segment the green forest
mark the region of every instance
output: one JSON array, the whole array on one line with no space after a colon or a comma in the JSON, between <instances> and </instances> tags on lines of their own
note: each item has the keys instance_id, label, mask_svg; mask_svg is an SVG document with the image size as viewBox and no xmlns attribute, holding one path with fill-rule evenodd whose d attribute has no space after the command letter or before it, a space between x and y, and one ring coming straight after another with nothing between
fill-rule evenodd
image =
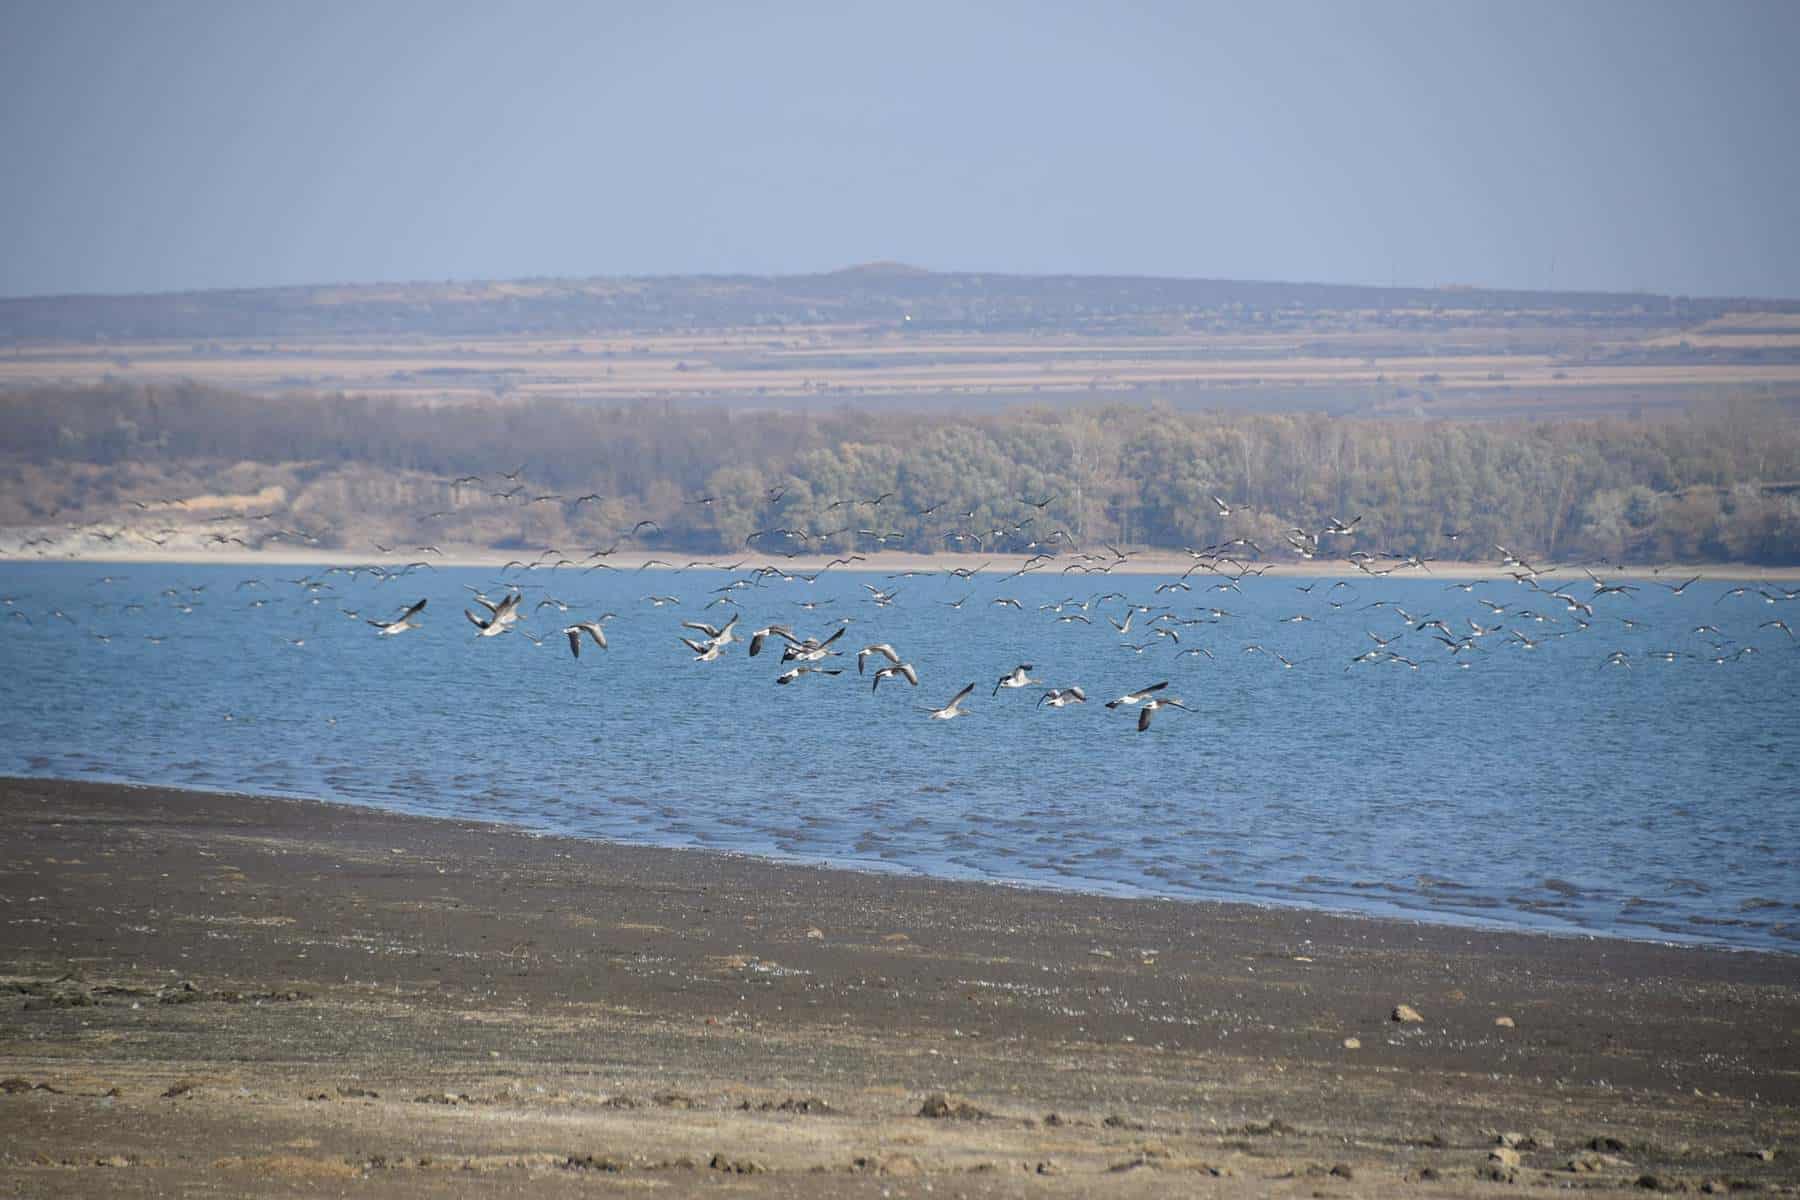
<instances>
[{"instance_id":1,"label":"green forest","mask_svg":"<svg viewBox=\"0 0 1800 1200\"><path fill-rule=\"evenodd\" d=\"M1492 560L1496 543L1543 560L1800 562L1800 427L1786 408L1738 399L1676 418L1493 422L1354 419L1307 414L1184 413L1147 405L1048 410L1021 408L991 415L751 412L661 404L607 406L571 401L442 406L351 396L252 397L193 385L91 387L0 395L7 434L0 460L0 526L37 529L59 523L196 519L172 500L266 493L269 511L242 514L327 547L357 548L369 541L494 546L604 547L649 520L628 546L730 556L906 549L1057 552L1076 547L1201 547L1247 537L1270 559L1289 559L1331 521L1356 522L1353 533L1322 539L1321 559L1357 550L1444 559Z\"/></svg>"}]
</instances>

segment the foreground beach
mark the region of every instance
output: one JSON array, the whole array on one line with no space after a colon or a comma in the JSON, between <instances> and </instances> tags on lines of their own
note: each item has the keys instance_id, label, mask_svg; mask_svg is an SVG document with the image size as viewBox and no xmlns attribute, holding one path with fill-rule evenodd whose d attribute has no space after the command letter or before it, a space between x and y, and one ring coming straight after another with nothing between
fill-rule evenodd
<instances>
[{"instance_id":1,"label":"foreground beach","mask_svg":"<svg viewBox=\"0 0 1800 1200\"><path fill-rule=\"evenodd\" d=\"M1503 934L1229 905L1121 900L825 870L700 853L580 842L316 803L53 781L1 780L0 1188L24 1195L540 1195L717 1191L753 1195L1489 1195L1526 1187L1800 1192L1800 959L1614 941Z\"/></svg>"}]
</instances>

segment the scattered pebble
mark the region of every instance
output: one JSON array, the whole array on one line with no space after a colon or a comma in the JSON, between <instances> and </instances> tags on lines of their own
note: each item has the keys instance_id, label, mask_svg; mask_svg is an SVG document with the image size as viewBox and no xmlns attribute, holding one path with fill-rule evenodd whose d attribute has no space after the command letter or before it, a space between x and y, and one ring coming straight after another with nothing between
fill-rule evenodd
<instances>
[{"instance_id":1,"label":"scattered pebble","mask_svg":"<svg viewBox=\"0 0 1800 1200\"><path fill-rule=\"evenodd\" d=\"M1348 1037L1343 1040L1343 1048L1351 1050L1361 1049L1362 1045L1360 1039L1355 1037Z\"/></svg>"},{"instance_id":2,"label":"scattered pebble","mask_svg":"<svg viewBox=\"0 0 1800 1200\"><path fill-rule=\"evenodd\" d=\"M1503 1015L1495 1018L1494 1022L1495 1026L1505 1028L1516 1028L1516 1022L1512 1017Z\"/></svg>"},{"instance_id":3,"label":"scattered pebble","mask_svg":"<svg viewBox=\"0 0 1800 1200\"><path fill-rule=\"evenodd\" d=\"M1405 1004L1399 1004L1393 1010L1391 1019L1396 1022L1405 1023L1422 1023L1424 1019L1418 1011Z\"/></svg>"}]
</instances>

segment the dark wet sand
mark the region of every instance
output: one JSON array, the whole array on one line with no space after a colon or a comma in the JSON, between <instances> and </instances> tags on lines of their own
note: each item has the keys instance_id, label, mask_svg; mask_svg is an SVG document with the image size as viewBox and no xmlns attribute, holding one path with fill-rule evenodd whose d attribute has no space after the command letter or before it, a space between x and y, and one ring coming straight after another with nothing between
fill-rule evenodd
<instances>
[{"instance_id":1,"label":"dark wet sand","mask_svg":"<svg viewBox=\"0 0 1800 1200\"><path fill-rule=\"evenodd\" d=\"M1464 930L1217 904L1119 900L813 869L710 854L615 846L313 803L64 782L0 780L0 1195L585 1195L634 1192L825 1196L1492 1195L1542 1185L1642 1194L1644 1185L1800 1194L1800 958ZM934 1092L977 1116L920 1116ZM1391 1020L1404 1003L1424 1021Z\"/></svg>"}]
</instances>

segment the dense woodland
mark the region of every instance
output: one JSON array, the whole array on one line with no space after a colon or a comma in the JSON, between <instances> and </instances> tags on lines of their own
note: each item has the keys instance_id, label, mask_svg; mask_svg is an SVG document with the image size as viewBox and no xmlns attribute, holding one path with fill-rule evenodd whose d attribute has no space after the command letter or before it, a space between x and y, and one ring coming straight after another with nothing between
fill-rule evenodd
<instances>
[{"instance_id":1,"label":"dense woodland","mask_svg":"<svg viewBox=\"0 0 1800 1200\"><path fill-rule=\"evenodd\" d=\"M1352 537L1326 539L1324 558L1352 550L1491 560L1494 544L1553 561L1737 560L1768 564L1800 563L1800 426L1786 409L1741 400L1677 418L1503 423L1361 420L1305 414L1178 413L1147 406L1048 411L1024 408L982 417L840 411L827 416L646 405L615 407L544 401L437 407L351 396L251 397L194 386L119 386L0 395L6 434L0 465L0 525L38 530L82 522L171 526L241 511L246 540L298 531L322 546L362 548L370 541L502 547L605 547L643 518L659 523L625 545L733 556L872 549L1011 551L1113 545L1177 548L1251 537L1269 558L1293 558L1286 534L1361 517Z\"/></svg>"}]
</instances>

